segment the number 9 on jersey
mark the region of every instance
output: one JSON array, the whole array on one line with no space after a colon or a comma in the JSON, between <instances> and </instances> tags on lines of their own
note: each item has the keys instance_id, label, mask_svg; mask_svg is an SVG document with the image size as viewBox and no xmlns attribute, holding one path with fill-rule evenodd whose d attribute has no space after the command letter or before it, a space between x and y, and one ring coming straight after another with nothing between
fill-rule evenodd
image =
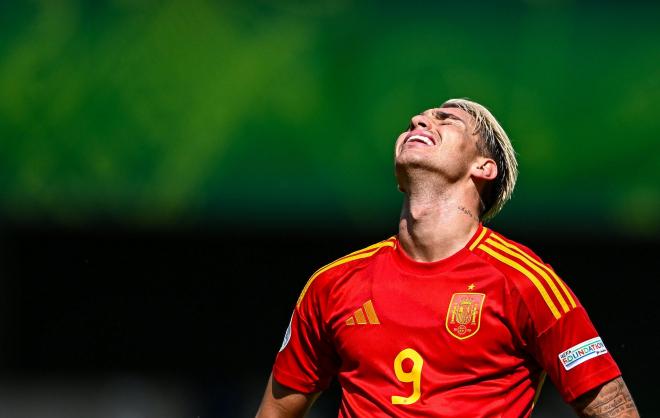
<instances>
[{"instance_id":1,"label":"number 9 on jersey","mask_svg":"<svg viewBox=\"0 0 660 418\"><path fill-rule=\"evenodd\" d=\"M413 383L413 391L411 395L406 397L402 396L392 396L391 399L392 404L410 405L418 401L421 395L421 375L423 363L422 357L413 348L407 348L399 352L394 361L394 369L397 379L405 383ZM410 359L412 362L412 367L410 371L406 372L403 369L403 363L406 359Z\"/></svg>"}]
</instances>

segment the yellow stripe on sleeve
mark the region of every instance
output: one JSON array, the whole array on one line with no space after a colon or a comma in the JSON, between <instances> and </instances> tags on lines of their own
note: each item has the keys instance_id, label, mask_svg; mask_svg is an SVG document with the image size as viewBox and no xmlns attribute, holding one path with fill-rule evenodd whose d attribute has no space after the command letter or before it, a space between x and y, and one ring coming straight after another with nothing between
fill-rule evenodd
<instances>
[{"instance_id":1,"label":"yellow stripe on sleeve","mask_svg":"<svg viewBox=\"0 0 660 418\"><path fill-rule=\"evenodd\" d=\"M568 312L569 308L566 302L562 296L559 290L555 284L546 273L546 272L533 263L530 262L527 258L503 245L500 244L489 238L485 242L498 249L514 257L523 262L528 266L535 270L539 274L541 275L550 288L562 307L564 313Z\"/></svg>"},{"instance_id":2,"label":"yellow stripe on sleeve","mask_svg":"<svg viewBox=\"0 0 660 418\"><path fill-rule=\"evenodd\" d=\"M306 283L300 295L295 307L299 307L308 289L315 279L322 273L340 265L359 259L367 258L377 253L380 248L387 247L394 247L394 243L391 241L383 241L361 250L351 253L356 255L349 255L339 259L323 267L315 272ZM373 251L365 252L360 252L368 249L373 249Z\"/></svg>"},{"instance_id":3,"label":"yellow stripe on sleeve","mask_svg":"<svg viewBox=\"0 0 660 418\"><path fill-rule=\"evenodd\" d=\"M531 256L517 246L506 241L497 235L498 234L493 233L490 237L494 238L507 247L515 250L526 258L530 261L546 271L550 273L550 274L560 286L564 294L568 300L572 308L576 308L576 303L570 292L567 288L563 281L559 278L552 268L548 267Z\"/></svg>"},{"instance_id":4,"label":"yellow stripe on sleeve","mask_svg":"<svg viewBox=\"0 0 660 418\"><path fill-rule=\"evenodd\" d=\"M543 286L535 276L533 273L513 260L505 256L482 244L477 247L500 261L519 271L524 275L532 282L539 292L556 319L560 319L561 315L554 303Z\"/></svg>"},{"instance_id":5,"label":"yellow stripe on sleeve","mask_svg":"<svg viewBox=\"0 0 660 418\"><path fill-rule=\"evenodd\" d=\"M534 396L532 405L532 409L534 408L540 396L542 388L547 376L547 372L543 371L540 376L538 386L537 384L536 392Z\"/></svg>"},{"instance_id":6,"label":"yellow stripe on sleeve","mask_svg":"<svg viewBox=\"0 0 660 418\"><path fill-rule=\"evenodd\" d=\"M386 240L377 243L364 248L353 252L341 258L345 258L353 255L356 254L368 251L374 249L378 249L383 247L384 246L389 246L394 247L394 245L393 241L390 241L395 237L391 237Z\"/></svg>"},{"instance_id":7,"label":"yellow stripe on sleeve","mask_svg":"<svg viewBox=\"0 0 660 418\"><path fill-rule=\"evenodd\" d=\"M478 237L469 247L470 251L473 251L474 249L480 242L486 233L488 229L486 227L482 227L482 230Z\"/></svg>"}]
</instances>

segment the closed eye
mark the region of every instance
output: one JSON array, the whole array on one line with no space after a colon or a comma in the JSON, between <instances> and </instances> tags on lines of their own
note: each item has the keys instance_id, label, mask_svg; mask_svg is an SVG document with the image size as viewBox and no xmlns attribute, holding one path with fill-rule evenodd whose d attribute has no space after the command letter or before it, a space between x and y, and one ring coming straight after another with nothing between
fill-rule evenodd
<instances>
[{"instance_id":1,"label":"closed eye","mask_svg":"<svg viewBox=\"0 0 660 418\"><path fill-rule=\"evenodd\" d=\"M440 120L442 125L448 124L452 124L455 122L459 122L465 125L465 123L462 119L455 115L450 113L444 112L439 110L433 113L436 119Z\"/></svg>"}]
</instances>

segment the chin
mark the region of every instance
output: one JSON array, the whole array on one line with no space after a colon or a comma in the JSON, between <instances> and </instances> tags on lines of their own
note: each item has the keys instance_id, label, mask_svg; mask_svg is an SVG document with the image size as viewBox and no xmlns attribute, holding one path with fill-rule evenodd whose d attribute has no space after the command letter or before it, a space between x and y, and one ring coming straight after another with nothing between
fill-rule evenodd
<instances>
[{"instance_id":1,"label":"chin","mask_svg":"<svg viewBox=\"0 0 660 418\"><path fill-rule=\"evenodd\" d=\"M407 153L405 154L401 154L396 158L395 163L398 171L399 168L404 169L425 169L435 171L432 162L426 157L422 155L411 153Z\"/></svg>"},{"instance_id":2,"label":"chin","mask_svg":"<svg viewBox=\"0 0 660 418\"><path fill-rule=\"evenodd\" d=\"M438 177L442 177L442 173L438 168L431 165L426 161L402 161L396 163L395 172L400 189L405 189L405 187L401 187L401 185L406 185L420 183L425 183L432 179L439 180Z\"/></svg>"}]
</instances>

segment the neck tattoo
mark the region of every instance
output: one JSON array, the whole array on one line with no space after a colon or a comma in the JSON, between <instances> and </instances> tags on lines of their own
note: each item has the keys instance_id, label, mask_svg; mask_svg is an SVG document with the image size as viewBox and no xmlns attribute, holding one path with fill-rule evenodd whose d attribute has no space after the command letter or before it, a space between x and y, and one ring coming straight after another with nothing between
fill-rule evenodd
<instances>
[{"instance_id":1,"label":"neck tattoo","mask_svg":"<svg viewBox=\"0 0 660 418\"><path fill-rule=\"evenodd\" d=\"M478 218L473 215L472 211L463 206L458 206L458 210L465 214L473 219L478 220Z\"/></svg>"}]
</instances>

